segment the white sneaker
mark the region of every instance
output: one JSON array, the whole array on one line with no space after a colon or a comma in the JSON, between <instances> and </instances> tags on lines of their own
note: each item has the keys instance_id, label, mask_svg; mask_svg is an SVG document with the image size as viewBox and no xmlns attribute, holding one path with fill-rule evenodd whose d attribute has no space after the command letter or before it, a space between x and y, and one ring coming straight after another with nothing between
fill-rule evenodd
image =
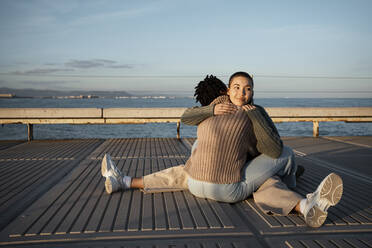
<instances>
[{"instance_id":1,"label":"white sneaker","mask_svg":"<svg viewBox=\"0 0 372 248\"><path fill-rule=\"evenodd\" d=\"M328 212L327 211L330 206L335 206L340 200L342 196L343 190L343 183L341 177L334 173L332 173L325 177L322 181L315 192L307 194L307 199L305 207L304 214L305 220L308 225L312 227L319 227L323 224L327 217Z\"/></svg>"},{"instance_id":2,"label":"white sneaker","mask_svg":"<svg viewBox=\"0 0 372 248\"><path fill-rule=\"evenodd\" d=\"M107 193L110 194L111 194L120 190L125 189L125 188L122 182L122 179L120 179L113 177L110 176L106 178L105 183L105 188Z\"/></svg>"},{"instance_id":3,"label":"white sneaker","mask_svg":"<svg viewBox=\"0 0 372 248\"><path fill-rule=\"evenodd\" d=\"M105 185L106 192L109 194L126 188L123 182L123 178L124 176L122 172L117 168L115 164L112 160L109 154L105 154L105 155L102 161L101 168L101 172L102 176L106 178Z\"/></svg>"}]
</instances>

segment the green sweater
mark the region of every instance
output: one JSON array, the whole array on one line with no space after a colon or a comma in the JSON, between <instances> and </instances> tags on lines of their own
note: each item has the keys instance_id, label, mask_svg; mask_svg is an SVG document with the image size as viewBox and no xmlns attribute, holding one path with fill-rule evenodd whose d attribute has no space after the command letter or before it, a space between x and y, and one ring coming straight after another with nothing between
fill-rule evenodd
<instances>
[{"instance_id":1,"label":"green sweater","mask_svg":"<svg viewBox=\"0 0 372 248\"><path fill-rule=\"evenodd\" d=\"M277 158L281 155L283 144L279 134L273 122L267 113L264 108L258 105L253 105L257 108L255 110L247 111L246 112L253 125L255 135L257 139L257 149L260 153L265 154L273 158ZM230 102L228 96L223 96L216 98L209 106L188 108L181 117L181 122L187 125L198 125L204 120L210 117L214 116L214 108L216 104L221 103L226 103Z\"/></svg>"},{"instance_id":2,"label":"green sweater","mask_svg":"<svg viewBox=\"0 0 372 248\"><path fill-rule=\"evenodd\" d=\"M216 99L211 105L203 107L195 107L186 110L181 118L182 122L189 125L199 125L197 133L198 141L198 146L187 162L185 168L190 176L195 179L215 183L234 183L241 180L240 172L246 161L253 158L261 153L263 153L271 157L276 158L280 156L282 149L282 142L275 126L263 108L257 105L255 110L246 111L240 110L234 114L213 116L214 105L223 102L229 102L228 97L223 96Z\"/></svg>"}]
</instances>

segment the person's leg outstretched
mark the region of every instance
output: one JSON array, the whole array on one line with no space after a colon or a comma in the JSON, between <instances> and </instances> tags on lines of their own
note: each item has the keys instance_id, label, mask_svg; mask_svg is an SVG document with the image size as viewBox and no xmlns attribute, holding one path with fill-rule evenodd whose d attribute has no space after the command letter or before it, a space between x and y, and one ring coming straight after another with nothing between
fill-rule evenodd
<instances>
[{"instance_id":1,"label":"person's leg outstretched","mask_svg":"<svg viewBox=\"0 0 372 248\"><path fill-rule=\"evenodd\" d=\"M319 227L323 224L327 217L328 212L327 211L330 206L335 206L340 200L342 196L343 192L343 182L340 176L334 173L332 173L325 177L319 185L315 192L307 194L306 198L302 200L296 205L295 210L303 214L307 225L314 227Z\"/></svg>"},{"instance_id":2,"label":"person's leg outstretched","mask_svg":"<svg viewBox=\"0 0 372 248\"><path fill-rule=\"evenodd\" d=\"M184 165L180 165L171 167L142 177L133 178L129 176L124 175L116 166L112 160L109 154L106 154L102 160L101 169L101 173L106 179L105 184L106 192L110 194L117 191L131 188L142 189L146 192L163 192L184 190L187 189L187 180L188 176L184 169Z\"/></svg>"},{"instance_id":3,"label":"person's leg outstretched","mask_svg":"<svg viewBox=\"0 0 372 248\"><path fill-rule=\"evenodd\" d=\"M105 185L106 192L109 194L121 190L131 188L134 182L135 186L140 186L137 178L132 180L132 178L128 176L123 175L123 173L117 168L115 164L112 160L109 154L105 154L105 155L102 161L101 168L101 172L102 176L106 178Z\"/></svg>"}]
</instances>

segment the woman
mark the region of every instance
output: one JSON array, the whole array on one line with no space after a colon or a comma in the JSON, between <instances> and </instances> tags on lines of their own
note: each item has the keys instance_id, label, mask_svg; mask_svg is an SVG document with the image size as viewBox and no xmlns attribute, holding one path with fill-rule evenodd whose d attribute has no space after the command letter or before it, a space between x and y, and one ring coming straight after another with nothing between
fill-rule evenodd
<instances>
[{"instance_id":1,"label":"woman","mask_svg":"<svg viewBox=\"0 0 372 248\"><path fill-rule=\"evenodd\" d=\"M342 181L340 177L333 173L326 177L315 192L304 198L286 187L295 187L295 177L296 167L293 161L293 153L289 148L284 147L275 126L263 108L252 104L253 94L253 80L246 72L237 72L230 77L227 96L217 97L210 106L188 109L182 117L182 121L187 124L198 125L197 137L198 145L185 165L177 166L139 178L131 178L122 175L107 155L102 162L102 175L106 177L106 191L110 193L125 188L154 188L160 191L186 189L196 196L226 202L236 202L247 198L256 190L258 191L253 194L255 201L265 212L287 215L290 211L295 210L303 214L306 222L309 226L318 227L326 220L328 206L334 206L340 200L342 193Z\"/></svg>"}]
</instances>

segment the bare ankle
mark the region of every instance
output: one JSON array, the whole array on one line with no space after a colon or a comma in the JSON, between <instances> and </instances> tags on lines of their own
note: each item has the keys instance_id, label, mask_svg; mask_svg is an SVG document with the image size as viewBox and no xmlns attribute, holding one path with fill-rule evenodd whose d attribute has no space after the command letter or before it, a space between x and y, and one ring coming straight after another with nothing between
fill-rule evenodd
<instances>
[{"instance_id":1,"label":"bare ankle","mask_svg":"<svg viewBox=\"0 0 372 248\"><path fill-rule=\"evenodd\" d=\"M137 188L142 189L144 188L143 177L139 177L141 178L132 178L131 187L132 188Z\"/></svg>"}]
</instances>

